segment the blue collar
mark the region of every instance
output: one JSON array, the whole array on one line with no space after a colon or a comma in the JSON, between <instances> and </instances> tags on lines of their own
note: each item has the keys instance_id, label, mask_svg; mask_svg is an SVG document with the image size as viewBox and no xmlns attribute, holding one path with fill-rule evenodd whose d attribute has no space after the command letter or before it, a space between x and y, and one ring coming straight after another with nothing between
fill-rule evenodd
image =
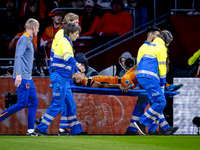
<instances>
[{"instance_id":1,"label":"blue collar","mask_svg":"<svg viewBox=\"0 0 200 150\"><path fill-rule=\"evenodd\" d=\"M69 37L66 36L66 34L64 37L68 40L72 47L73 49L73 43L74 42L70 41Z\"/></svg>"},{"instance_id":2,"label":"blue collar","mask_svg":"<svg viewBox=\"0 0 200 150\"><path fill-rule=\"evenodd\" d=\"M149 44L151 43L145 40L145 44L151 45Z\"/></svg>"},{"instance_id":3,"label":"blue collar","mask_svg":"<svg viewBox=\"0 0 200 150\"><path fill-rule=\"evenodd\" d=\"M156 44L152 44L149 42L145 40L145 44L153 46L156 46Z\"/></svg>"}]
</instances>

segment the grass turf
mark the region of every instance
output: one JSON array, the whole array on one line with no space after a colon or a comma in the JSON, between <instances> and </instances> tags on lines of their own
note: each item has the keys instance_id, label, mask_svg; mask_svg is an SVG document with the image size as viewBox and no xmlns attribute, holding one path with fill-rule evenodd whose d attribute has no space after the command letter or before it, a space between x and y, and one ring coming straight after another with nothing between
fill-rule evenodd
<instances>
[{"instance_id":1,"label":"grass turf","mask_svg":"<svg viewBox=\"0 0 200 150\"><path fill-rule=\"evenodd\" d=\"M128 149L135 150L135 149L146 150L196 150L200 149L200 136L192 136L190 135L186 136L182 135L166 136L128 136L106 135L98 135L76 136L49 136L37 137L17 136L13 136L7 135L9 136L0 136L0 150L60 150L58 149L67 150L130 150Z\"/></svg>"}]
</instances>

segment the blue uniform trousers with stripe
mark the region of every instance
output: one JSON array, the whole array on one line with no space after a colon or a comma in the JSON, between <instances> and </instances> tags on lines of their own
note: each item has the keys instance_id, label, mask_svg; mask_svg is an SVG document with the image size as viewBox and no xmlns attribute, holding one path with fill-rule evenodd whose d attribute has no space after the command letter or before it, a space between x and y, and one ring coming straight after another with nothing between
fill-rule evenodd
<instances>
[{"instance_id":1,"label":"blue uniform trousers with stripe","mask_svg":"<svg viewBox=\"0 0 200 150\"><path fill-rule=\"evenodd\" d=\"M79 133L83 131L81 126L79 122L76 117L76 109L74 101L73 96L71 91L70 86L67 79L61 76L56 72L52 72L50 76L50 79L53 86L53 91L51 104L47 110L41 122L36 128L42 132L47 133L47 129L48 127L57 115L61 112L61 115L60 128L69 127L71 127L72 131L71 132L72 135L75 134ZM69 121L65 119L68 115L69 117ZM68 104L70 103L71 105ZM71 114L69 113L72 112ZM69 108L69 112L68 110Z\"/></svg>"},{"instance_id":2,"label":"blue uniform trousers with stripe","mask_svg":"<svg viewBox=\"0 0 200 150\"><path fill-rule=\"evenodd\" d=\"M163 112L162 112L159 118L153 122L153 124L149 127L148 131L154 132L154 130L155 132L158 127L158 123L160 125L161 129L161 130L165 130L170 128L169 124L167 122L164 117Z\"/></svg>"},{"instance_id":3,"label":"blue uniform trousers with stripe","mask_svg":"<svg viewBox=\"0 0 200 150\"><path fill-rule=\"evenodd\" d=\"M148 98L149 98L152 104L150 108L140 117L139 122L143 124L148 127L152 125L154 121L155 122L156 122L162 114L164 108L166 104L166 100L164 94L161 89L159 82L156 80L154 80L149 78L145 78L139 77L137 79L141 86L145 89L148 94Z\"/></svg>"},{"instance_id":4,"label":"blue uniform trousers with stripe","mask_svg":"<svg viewBox=\"0 0 200 150\"><path fill-rule=\"evenodd\" d=\"M69 82L66 87L65 99L65 103L62 108L61 115L60 128L70 128L71 130L70 132L72 135L77 134L81 132L83 132L82 126L81 125L76 116L76 107L75 102L73 96L73 94L70 87L70 86Z\"/></svg>"},{"instance_id":5,"label":"blue uniform trousers with stripe","mask_svg":"<svg viewBox=\"0 0 200 150\"><path fill-rule=\"evenodd\" d=\"M127 129L130 131L136 132L138 130L136 126L135 128L134 122L138 121L140 118L144 113L145 108L146 108L149 103L149 99L145 97L138 97L138 99L134 109L132 115L129 127Z\"/></svg>"},{"instance_id":6,"label":"blue uniform trousers with stripe","mask_svg":"<svg viewBox=\"0 0 200 150\"><path fill-rule=\"evenodd\" d=\"M135 132L137 132L137 127L135 127L134 122L138 121L140 118L144 113L145 108L146 108L149 103L149 98L143 97L138 97L138 99L132 114L131 120L128 128L127 129L127 130ZM160 125L161 129L161 130L165 130L170 128L169 124L166 121L164 117L163 113L162 113L158 120L154 121L152 125L149 127L148 131L154 132L158 127L158 123Z\"/></svg>"},{"instance_id":7,"label":"blue uniform trousers with stripe","mask_svg":"<svg viewBox=\"0 0 200 150\"><path fill-rule=\"evenodd\" d=\"M11 115L24 108L28 107L28 129L34 129L34 126L35 120L38 104L38 100L36 90L36 88L34 84L32 79L30 80L28 80L22 79L21 83L17 89L17 103L11 106L0 115L0 121L2 121L7 118ZM15 82L15 79L14 80Z\"/></svg>"}]
</instances>

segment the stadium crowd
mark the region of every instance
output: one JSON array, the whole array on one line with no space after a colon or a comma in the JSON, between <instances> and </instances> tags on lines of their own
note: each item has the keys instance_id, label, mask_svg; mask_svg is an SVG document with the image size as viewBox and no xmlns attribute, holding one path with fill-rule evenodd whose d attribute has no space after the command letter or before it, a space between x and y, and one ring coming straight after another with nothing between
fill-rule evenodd
<instances>
[{"instance_id":1,"label":"stadium crowd","mask_svg":"<svg viewBox=\"0 0 200 150\"><path fill-rule=\"evenodd\" d=\"M62 26L62 21L65 14L72 12L79 16L79 24L81 27L81 32L80 36L91 36L92 40L98 37L102 40L95 40L99 42L93 42L85 40L76 41L87 46L85 47L89 47L86 51L82 50L76 52L80 52L84 53L92 48L97 46L102 43L126 33L134 28L135 23L135 28L144 24L148 21L152 19L152 13L150 8L147 4L151 3L144 0L140 1L134 0L112 0L105 1L97 0L72 0L68 1L60 0L29 0L19 1L18 4L19 6L16 8L15 0L5 0L0 2L5 9L0 10L0 19L5 22L1 24L0 37L0 43L3 50L0 57L3 58L14 58L15 52L16 43L17 41L24 31L24 24L29 18L33 18L39 21L40 25L40 30L37 37L34 37L34 42L35 58L37 53L37 52L41 54L41 58L50 58L50 50L52 39L56 33ZM76 42L74 42L74 47L76 50ZM135 7L135 12L133 15L133 10ZM69 8L67 9L60 9L62 8ZM78 9L79 6L82 9ZM75 9L68 9L73 8Z\"/></svg>"}]
</instances>

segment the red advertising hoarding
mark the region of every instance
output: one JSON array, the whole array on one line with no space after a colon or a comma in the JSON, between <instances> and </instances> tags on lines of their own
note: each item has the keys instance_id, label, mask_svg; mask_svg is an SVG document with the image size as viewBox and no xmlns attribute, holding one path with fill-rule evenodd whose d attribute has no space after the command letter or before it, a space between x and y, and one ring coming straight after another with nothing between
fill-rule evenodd
<instances>
[{"instance_id":1,"label":"red advertising hoarding","mask_svg":"<svg viewBox=\"0 0 200 150\"><path fill-rule=\"evenodd\" d=\"M105 95L90 94L78 93L73 93L76 105L77 111L77 117L80 122L82 126L84 131L86 131L90 134L125 134L126 130L129 125L132 113L138 97L125 96ZM0 134L17 135L25 134L27 130L27 108L26 108L19 111L0 123ZM38 109L37 110L36 119L42 117L46 111L50 104L51 98L52 90L49 86L50 82L49 78L33 78L37 90L37 94L39 101ZM16 92L16 88L14 87L14 83L12 78L0 78L0 114L5 110L5 93L8 92L12 93ZM48 129L48 134L57 134L59 129L60 113L54 120Z\"/></svg>"}]
</instances>

